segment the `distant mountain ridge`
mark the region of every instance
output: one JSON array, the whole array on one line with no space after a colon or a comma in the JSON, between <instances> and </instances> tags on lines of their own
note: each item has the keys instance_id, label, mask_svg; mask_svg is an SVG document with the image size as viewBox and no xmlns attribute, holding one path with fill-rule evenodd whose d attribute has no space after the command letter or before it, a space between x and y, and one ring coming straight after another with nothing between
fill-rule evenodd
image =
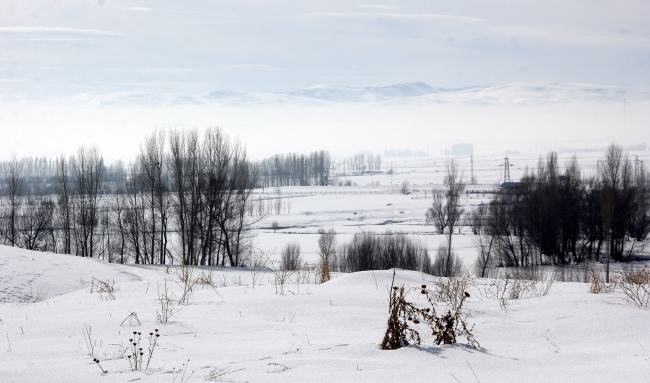
<instances>
[{"instance_id":1,"label":"distant mountain ridge","mask_svg":"<svg viewBox=\"0 0 650 383\"><path fill-rule=\"evenodd\" d=\"M411 83L384 84L362 87L353 87L330 85L320 85L306 89L302 89L287 93L293 96L315 98L328 101L341 102L378 102L402 98L406 98L417 97L430 94L436 94L450 91L450 89L444 88L434 88L422 82L415 82Z\"/></svg>"},{"instance_id":2,"label":"distant mountain ridge","mask_svg":"<svg viewBox=\"0 0 650 383\"><path fill-rule=\"evenodd\" d=\"M494 86L477 86L462 88L450 88L434 87L422 82L411 83L383 84L360 87L354 87L334 85L320 85L309 88L282 93L246 92L216 89L196 94L181 94L151 91L110 92L100 93L85 93L69 96L51 97L29 94L0 94L0 103L25 102L46 102L57 100L73 104L94 107L165 107L219 105L240 106L280 105L325 106L336 104L380 104L385 106L396 105L452 104L461 105L524 105L567 104L578 102L593 102L622 103L624 99L628 102L650 101L650 87L622 87L586 84L546 82L516 83Z\"/></svg>"}]
</instances>

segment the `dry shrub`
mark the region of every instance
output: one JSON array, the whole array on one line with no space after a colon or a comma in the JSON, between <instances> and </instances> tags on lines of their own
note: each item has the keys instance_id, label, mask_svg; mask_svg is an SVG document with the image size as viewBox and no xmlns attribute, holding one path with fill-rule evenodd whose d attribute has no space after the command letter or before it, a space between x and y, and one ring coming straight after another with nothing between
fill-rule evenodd
<instances>
[{"instance_id":1,"label":"dry shrub","mask_svg":"<svg viewBox=\"0 0 650 383\"><path fill-rule=\"evenodd\" d=\"M475 280L468 272L459 276L455 276L447 278L441 278L433 282L435 288L433 293L436 300L447 303L451 307L452 311L456 311L457 309L468 295L468 290L472 288L475 284Z\"/></svg>"},{"instance_id":2,"label":"dry shrub","mask_svg":"<svg viewBox=\"0 0 650 383\"><path fill-rule=\"evenodd\" d=\"M318 241L318 252L319 258L317 267L318 283L325 283L331 279L330 270L330 263L336 256L336 248L337 244L336 233L334 229L326 230L321 228L317 231L320 235Z\"/></svg>"},{"instance_id":3,"label":"dry shrub","mask_svg":"<svg viewBox=\"0 0 650 383\"><path fill-rule=\"evenodd\" d=\"M457 253L449 250L448 243L441 243L436 253L431 269L431 274L440 277L452 277L462 274L462 262Z\"/></svg>"},{"instance_id":4,"label":"dry shrub","mask_svg":"<svg viewBox=\"0 0 650 383\"><path fill-rule=\"evenodd\" d=\"M210 381L220 381L222 380L224 376L240 371L244 370L243 368L239 369L233 370L229 367L224 368L212 370L205 378L205 380Z\"/></svg>"},{"instance_id":5,"label":"dry shrub","mask_svg":"<svg viewBox=\"0 0 650 383\"><path fill-rule=\"evenodd\" d=\"M606 284L602 279L600 272L592 268L589 273L590 284L589 288L589 292L594 294L607 293L613 292L614 284Z\"/></svg>"},{"instance_id":6,"label":"dry shrub","mask_svg":"<svg viewBox=\"0 0 650 383\"><path fill-rule=\"evenodd\" d=\"M167 323L174 314L178 312L175 308L176 301L173 298L173 292L170 296L167 286L167 280L165 280L163 286L162 293L160 284L158 284L158 301L160 305L160 311L156 310L157 314L157 323L162 324Z\"/></svg>"},{"instance_id":7,"label":"dry shrub","mask_svg":"<svg viewBox=\"0 0 650 383\"><path fill-rule=\"evenodd\" d=\"M116 300L115 293L117 289L115 286L115 280L110 280L102 281L92 277L91 284L90 293L99 293L100 301L109 300Z\"/></svg>"},{"instance_id":8,"label":"dry shrub","mask_svg":"<svg viewBox=\"0 0 650 383\"><path fill-rule=\"evenodd\" d=\"M528 279L521 279L516 277L531 277L535 274L523 275L522 274L516 275L508 273L504 278L491 281L485 290L485 295L489 298L497 300L502 308L506 308L510 301L541 295L537 288L538 281L536 278ZM548 293L553 282L553 278L550 278L550 281L547 287L545 295Z\"/></svg>"},{"instance_id":9,"label":"dry shrub","mask_svg":"<svg viewBox=\"0 0 650 383\"><path fill-rule=\"evenodd\" d=\"M615 286L621 289L626 296L627 300L635 304L640 307L648 307L650 304L650 272L645 265L641 270L628 269L617 273L614 279Z\"/></svg>"},{"instance_id":10,"label":"dry shrub","mask_svg":"<svg viewBox=\"0 0 650 383\"><path fill-rule=\"evenodd\" d=\"M330 280L331 280L331 278L329 262L325 260L321 257L317 266L317 273L318 283L324 283Z\"/></svg>"},{"instance_id":11,"label":"dry shrub","mask_svg":"<svg viewBox=\"0 0 650 383\"><path fill-rule=\"evenodd\" d=\"M292 242L285 245L281 252L281 262L280 269L288 271L294 271L299 269L302 264L301 249L299 242Z\"/></svg>"},{"instance_id":12,"label":"dry shrub","mask_svg":"<svg viewBox=\"0 0 650 383\"><path fill-rule=\"evenodd\" d=\"M194 272L194 267L187 265L183 265L176 273L180 283L176 282L182 289L182 293L180 297L176 302L180 305L188 305L191 296L194 292L195 287L202 281L204 281L212 283L212 277L211 273L207 278L203 273L199 277L195 277Z\"/></svg>"},{"instance_id":13,"label":"dry shrub","mask_svg":"<svg viewBox=\"0 0 650 383\"><path fill-rule=\"evenodd\" d=\"M274 276L272 282L275 286L275 293L280 295L284 295L284 286L290 282L290 278L292 277L293 273L292 271L288 271L283 269L279 270L275 270L273 273Z\"/></svg>"},{"instance_id":14,"label":"dry shrub","mask_svg":"<svg viewBox=\"0 0 650 383\"><path fill-rule=\"evenodd\" d=\"M216 293L217 291L217 284L213 276L213 272L211 269L210 271L206 271L201 273L198 277L197 280L197 284L203 288L212 288Z\"/></svg>"},{"instance_id":15,"label":"dry shrub","mask_svg":"<svg viewBox=\"0 0 650 383\"><path fill-rule=\"evenodd\" d=\"M389 317L386 332L380 347L385 350L397 349L410 344L421 344L420 332L415 328L421 323L429 329L435 338L434 344L455 344L458 336L465 336L469 344L476 348L480 347L479 343L474 339L472 332L473 327L469 329L462 313L462 307L466 296L463 291L462 298L455 310L448 305L443 315L438 315L436 311L437 306L436 297L437 293L427 289L423 284L419 290L421 294L426 296L429 307L422 308L407 300L408 292L404 286L395 286L395 272L390 290L389 311Z\"/></svg>"}]
</instances>

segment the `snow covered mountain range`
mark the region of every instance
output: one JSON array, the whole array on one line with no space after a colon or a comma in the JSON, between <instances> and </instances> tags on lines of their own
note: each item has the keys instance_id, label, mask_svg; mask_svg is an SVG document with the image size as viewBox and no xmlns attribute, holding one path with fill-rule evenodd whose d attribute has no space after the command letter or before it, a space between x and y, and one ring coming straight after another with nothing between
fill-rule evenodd
<instances>
[{"instance_id":1,"label":"snow covered mountain range","mask_svg":"<svg viewBox=\"0 0 650 383\"><path fill-rule=\"evenodd\" d=\"M287 104L310 105L325 105L333 103L356 104L420 104L424 103L472 105L501 105L514 104L527 105L564 104L579 102L595 102L618 103L650 100L650 87L631 87L627 88L601 85L550 82L516 83L490 87L480 86L453 89L436 87L420 82L412 83L384 84L361 87L354 87L334 85L320 85L284 93L245 92L230 90L214 90L190 95L149 91L111 92L107 93L83 93L75 95L54 98L27 94L0 94L0 103L61 101L74 105L123 107L150 107L224 104L233 106Z\"/></svg>"}]
</instances>

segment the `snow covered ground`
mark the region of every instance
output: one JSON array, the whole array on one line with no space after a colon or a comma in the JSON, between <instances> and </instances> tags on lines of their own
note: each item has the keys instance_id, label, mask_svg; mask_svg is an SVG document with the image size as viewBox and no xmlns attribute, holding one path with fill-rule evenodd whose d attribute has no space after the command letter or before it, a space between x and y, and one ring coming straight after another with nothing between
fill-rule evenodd
<instances>
[{"instance_id":1,"label":"snow covered ground","mask_svg":"<svg viewBox=\"0 0 650 383\"><path fill-rule=\"evenodd\" d=\"M216 290L208 287L195 291L189 302L165 324L156 323L158 291L166 279L169 290L181 294L176 268L109 265L96 260L60 255L50 255L0 247L0 279L4 303L0 305L0 374L2 382L174 382L174 373L189 360L188 382L204 381L211 371L226 369L218 381L243 382L432 382L618 382L648 382L650 378L650 338L647 331L650 312L625 302L621 293L590 295L586 283L554 283L548 295L513 301L504 309L487 295L489 281L479 280L465 306L481 349L474 349L463 342L452 346L434 346L431 337L423 331L423 344L385 352L378 347L386 328L388 292L393 271L366 272L342 275L323 285L287 283L281 296L270 272L256 275L250 270L215 268L212 275ZM141 332L144 343L156 328L161 335L147 371L132 371L127 359L119 359L121 347L126 347L134 331ZM116 280L116 300L103 299L78 280L94 278ZM47 284L48 299L39 302L18 304L17 297L29 291L26 283ZM397 281L413 287L430 283L432 277L415 272L397 271ZM108 373L103 374L88 352L83 332L85 324L91 328L91 340L96 343L94 355ZM122 323L134 311L141 323Z\"/></svg>"}]
</instances>

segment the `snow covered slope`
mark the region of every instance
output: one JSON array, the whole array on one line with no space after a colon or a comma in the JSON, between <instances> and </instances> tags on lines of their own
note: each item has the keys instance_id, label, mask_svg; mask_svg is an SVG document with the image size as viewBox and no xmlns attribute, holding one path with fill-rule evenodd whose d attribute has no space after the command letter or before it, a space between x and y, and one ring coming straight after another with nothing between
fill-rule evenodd
<instances>
[{"instance_id":1,"label":"snow covered slope","mask_svg":"<svg viewBox=\"0 0 650 383\"><path fill-rule=\"evenodd\" d=\"M103 280L114 280L118 283L140 281L142 277L136 268L108 263L95 259L73 256L32 251L0 245L0 300L7 301L13 301L35 295L40 292L48 297L53 297L65 294L88 287L82 282L90 282L92 278Z\"/></svg>"},{"instance_id":2,"label":"snow covered slope","mask_svg":"<svg viewBox=\"0 0 650 383\"><path fill-rule=\"evenodd\" d=\"M435 346L427 332L422 331L423 345L382 352L378 346L383 336L387 318L387 290L392 278L392 271L366 272L344 275L322 285L287 283L281 296L271 274L253 274L250 270L215 268L212 275L217 289L197 289L190 301L165 324L156 323L156 315L160 308L158 293L166 281L170 293L181 294L175 268L147 267L110 267L102 262L57 255L46 256L30 264L31 253L2 247L0 251L5 265L21 265L0 268L2 278L12 275L29 275L30 269L41 270L65 266L66 273L57 273L57 283L73 285L81 274L120 279L116 300L103 300L86 289L78 290L34 304L0 304L0 377L3 382L173 382L173 373L189 360L188 382L202 382L211 371L226 372L216 381L237 382L470 382L478 380L484 382L647 382L650 371L650 340L646 331L650 311L626 304L619 293L592 295L585 284L555 283L549 295L514 301L503 311L497 301L488 298L489 281L478 281L466 303L469 323L475 325L474 334L482 347L476 350L462 343L452 346ZM131 371L128 360L120 357L134 331L142 332L144 341L156 328L161 335L147 371ZM397 271L397 281L412 287L430 283L432 277L415 272ZM95 356L89 356L82 330L86 324L90 327ZM141 323L124 321L134 311ZM92 357L98 358L107 374L101 372ZM136 282L127 269L145 279ZM12 289L13 280L5 283L4 290ZM41 282L37 276L31 283Z\"/></svg>"}]
</instances>

